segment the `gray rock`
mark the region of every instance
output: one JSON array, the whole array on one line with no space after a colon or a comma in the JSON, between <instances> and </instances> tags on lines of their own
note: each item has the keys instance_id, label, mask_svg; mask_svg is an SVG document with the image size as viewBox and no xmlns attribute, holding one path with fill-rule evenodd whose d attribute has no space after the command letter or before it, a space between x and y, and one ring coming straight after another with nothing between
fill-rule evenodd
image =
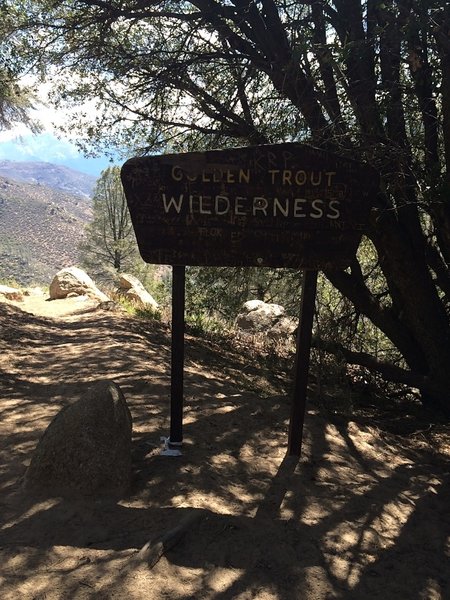
<instances>
[{"instance_id":1,"label":"gray rock","mask_svg":"<svg viewBox=\"0 0 450 600\"><path fill-rule=\"evenodd\" d=\"M120 273L118 282L120 290L128 290L136 286L140 286L142 285L138 278L130 274L124 273Z\"/></svg>"},{"instance_id":2,"label":"gray rock","mask_svg":"<svg viewBox=\"0 0 450 600\"><path fill-rule=\"evenodd\" d=\"M256 332L265 332L273 326L280 318L284 313L284 308L277 304L272 304L257 300L246 301L242 307L242 311L237 317L236 324L240 329L249 330Z\"/></svg>"},{"instance_id":3,"label":"gray rock","mask_svg":"<svg viewBox=\"0 0 450 600\"><path fill-rule=\"evenodd\" d=\"M145 307L150 307L154 309L158 309L158 304L151 295L144 287L142 283L134 276L126 273L121 273L119 279L119 288L118 293L135 302Z\"/></svg>"},{"instance_id":4,"label":"gray rock","mask_svg":"<svg viewBox=\"0 0 450 600\"><path fill-rule=\"evenodd\" d=\"M61 410L52 421L37 445L26 473L24 481L24 489L52 496L78 497L83 496L122 496L129 486L131 477L131 441L132 425L131 416L124 396L118 385L111 381L97 383L79 400Z\"/></svg>"},{"instance_id":5,"label":"gray rock","mask_svg":"<svg viewBox=\"0 0 450 600\"><path fill-rule=\"evenodd\" d=\"M258 300L251 300L244 303L241 310L236 319L236 323L237 327L250 333L264 333L269 338L276 340L291 337L293 333L298 325L298 319L286 316L284 307L273 303L268 303Z\"/></svg>"}]
</instances>

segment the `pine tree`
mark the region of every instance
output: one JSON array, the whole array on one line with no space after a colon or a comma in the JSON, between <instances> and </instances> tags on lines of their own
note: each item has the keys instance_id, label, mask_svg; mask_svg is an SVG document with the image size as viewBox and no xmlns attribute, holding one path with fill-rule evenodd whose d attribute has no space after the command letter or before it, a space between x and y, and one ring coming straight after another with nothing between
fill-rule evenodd
<instances>
[{"instance_id":1,"label":"pine tree","mask_svg":"<svg viewBox=\"0 0 450 600\"><path fill-rule=\"evenodd\" d=\"M113 166L103 170L96 186L93 198L93 220L87 225L85 240L80 247L83 265L96 280L102 280L114 278L114 274L123 271L134 271L134 265L138 259L138 252L133 229L120 178L120 167Z\"/></svg>"}]
</instances>

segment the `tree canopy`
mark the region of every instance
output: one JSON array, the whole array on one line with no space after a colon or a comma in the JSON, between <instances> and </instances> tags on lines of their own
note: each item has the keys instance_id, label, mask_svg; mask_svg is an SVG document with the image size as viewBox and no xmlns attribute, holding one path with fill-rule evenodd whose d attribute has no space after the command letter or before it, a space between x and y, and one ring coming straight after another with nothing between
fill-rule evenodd
<instances>
[{"instance_id":1,"label":"tree canopy","mask_svg":"<svg viewBox=\"0 0 450 600\"><path fill-rule=\"evenodd\" d=\"M85 137L104 147L128 146L138 153L198 149L282 141L301 141L367 162L379 170L382 180L381 191L373 211L366 246L369 250L344 271L326 272L328 279L352 304L356 313L369 319L397 349L401 359L394 364L341 344L340 349L349 359L379 371L388 377L419 387L425 400L450 415L450 270L450 5L445 0L310 0L306 2L287 0L198 0L186 1L94 0L62 1L49 0L23 3L16 24L16 55L24 67L32 65L54 79L54 101L59 105L95 100L97 110L96 123L85 126L81 114L79 126ZM336 352L336 340L321 340L322 346Z\"/></svg>"},{"instance_id":2,"label":"tree canopy","mask_svg":"<svg viewBox=\"0 0 450 600\"><path fill-rule=\"evenodd\" d=\"M35 130L39 127L29 119L29 111L33 106L33 96L30 89L20 84L18 80L20 72L14 54L11 50L14 46L10 46L10 38L15 28L16 20L18 16L17 12L11 7L7 7L6 2L0 1L0 130L10 128L16 123L21 122L25 122Z\"/></svg>"}]
</instances>

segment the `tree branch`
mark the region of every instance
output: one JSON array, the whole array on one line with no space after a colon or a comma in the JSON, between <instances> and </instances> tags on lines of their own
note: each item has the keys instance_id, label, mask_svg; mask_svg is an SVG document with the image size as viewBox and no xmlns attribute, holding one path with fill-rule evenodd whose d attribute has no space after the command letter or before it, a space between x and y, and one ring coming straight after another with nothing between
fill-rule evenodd
<instances>
[{"instance_id":1,"label":"tree branch","mask_svg":"<svg viewBox=\"0 0 450 600\"><path fill-rule=\"evenodd\" d=\"M428 384L427 377L402 368L390 363L378 360L374 357L367 353L353 351L345 347L341 343L321 339L315 336L312 341L312 347L326 352L333 355L343 357L347 363L354 364L365 367L370 371L379 373L383 378L391 382L403 384L423 390Z\"/></svg>"},{"instance_id":2,"label":"tree branch","mask_svg":"<svg viewBox=\"0 0 450 600\"><path fill-rule=\"evenodd\" d=\"M417 369L425 364L425 358L406 327L396 317L392 309L380 305L365 284L360 267L355 263L350 273L342 271L328 271L324 274L336 288L353 303L357 311L367 316L392 342L400 351L409 365Z\"/></svg>"}]
</instances>

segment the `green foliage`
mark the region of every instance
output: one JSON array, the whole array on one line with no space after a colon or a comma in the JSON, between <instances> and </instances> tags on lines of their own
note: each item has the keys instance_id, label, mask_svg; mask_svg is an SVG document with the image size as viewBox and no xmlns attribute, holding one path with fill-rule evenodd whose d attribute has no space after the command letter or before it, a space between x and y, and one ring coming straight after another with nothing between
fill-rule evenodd
<instances>
[{"instance_id":1,"label":"green foliage","mask_svg":"<svg viewBox=\"0 0 450 600\"><path fill-rule=\"evenodd\" d=\"M0 130L7 129L20 122L25 123L33 130L37 132L40 126L29 118L29 111L34 107L35 97L32 89L20 82L20 56L13 49L11 41L16 31L17 23L24 15L20 8L8 2L1 0L0 5ZM16 35L16 45L18 40Z\"/></svg>"},{"instance_id":2,"label":"green foliage","mask_svg":"<svg viewBox=\"0 0 450 600\"><path fill-rule=\"evenodd\" d=\"M96 185L93 200L93 219L86 227L85 238L80 247L80 254L82 258L82 265L96 281L114 290L117 286L118 273L122 272L131 274L137 277L159 304L167 304L168 296L168 282L164 270L157 266L145 264L140 257L127 205L120 178L120 167L112 166L103 171ZM142 309L132 302L119 297L121 304L130 312L145 316L147 309ZM157 317L151 311L147 314L153 318Z\"/></svg>"},{"instance_id":3,"label":"green foliage","mask_svg":"<svg viewBox=\"0 0 450 600\"><path fill-rule=\"evenodd\" d=\"M287 313L297 316L301 289L301 272L293 269L278 269L251 267L230 268L216 267L189 267L186 273L186 298L188 314L201 314L205 317L215 317L229 323L234 321L244 302L251 299L258 299L266 302L282 304L286 309Z\"/></svg>"},{"instance_id":4,"label":"green foliage","mask_svg":"<svg viewBox=\"0 0 450 600\"><path fill-rule=\"evenodd\" d=\"M186 315L186 326L189 333L195 335L218 340L225 338L230 331L229 324L224 320L212 317L204 313L200 308L196 310L190 310Z\"/></svg>"},{"instance_id":5,"label":"green foliage","mask_svg":"<svg viewBox=\"0 0 450 600\"><path fill-rule=\"evenodd\" d=\"M138 278L145 288L160 305L166 306L170 303L171 285L170 267L148 264L146 264L139 256L137 258L131 267L129 272Z\"/></svg>"},{"instance_id":6,"label":"green foliage","mask_svg":"<svg viewBox=\"0 0 450 600\"><path fill-rule=\"evenodd\" d=\"M134 317L140 318L146 320L153 320L162 321L162 313L160 309L156 309L152 307L146 306L142 306L141 303L131 299L119 294L111 294L115 301L129 314Z\"/></svg>"},{"instance_id":7,"label":"green foliage","mask_svg":"<svg viewBox=\"0 0 450 600\"><path fill-rule=\"evenodd\" d=\"M113 272L126 271L136 259L137 253L137 248L131 221L120 179L120 169L116 167L110 167L103 171L96 185L93 200L93 218L86 228L86 240L80 247L80 251L83 258L83 266L98 280L102 280Z\"/></svg>"},{"instance_id":8,"label":"green foliage","mask_svg":"<svg viewBox=\"0 0 450 600\"><path fill-rule=\"evenodd\" d=\"M28 112L33 106L33 101L31 92L25 88L18 85L6 66L0 64L0 129L7 129L11 127L16 123L22 122L32 126L35 131L39 130L38 126L30 121Z\"/></svg>"},{"instance_id":9,"label":"green foliage","mask_svg":"<svg viewBox=\"0 0 450 600\"><path fill-rule=\"evenodd\" d=\"M0 277L0 285L2 285L6 286L20 289L22 287L21 285L16 279L7 277L7 278Z\"/></svg>"}]
</instances>

